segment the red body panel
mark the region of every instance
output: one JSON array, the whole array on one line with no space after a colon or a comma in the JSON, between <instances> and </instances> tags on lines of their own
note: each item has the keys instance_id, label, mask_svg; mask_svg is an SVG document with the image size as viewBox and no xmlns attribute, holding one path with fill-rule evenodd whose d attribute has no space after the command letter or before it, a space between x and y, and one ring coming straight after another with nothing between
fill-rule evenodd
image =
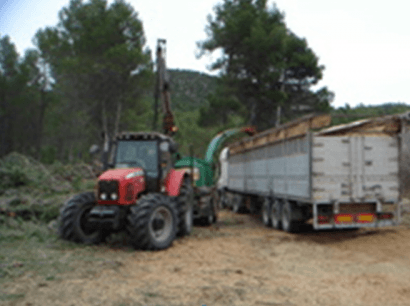
<instances>
[{"instance_id":1,"label":"red body panel","mask_svg":"<svg viewBox=\"0 0 410 306\"><path fill-rule=\"evenodd\" d=\"M180 188L181 188L184 176L187 172L186 170L182 169L174 170L176 169L171 169L167 176L165 180L165 187L167 192L169 196L178 196L180 192Z\"/></svg>"},{"instance_id":2,"label":"red body panel","mask_svg":"<svg viewBox=\"0 0 410 306\"><path fill-rule=\"evenodd\" d=\"M119 169L111 169L106 171L100 175L98 179L101 180L119 180L123 179L127 175L137 171L141 171L143 169L141 168L121 168Z\"/></svg>"},{"instance_id":3,"label":"red body panel","mask_svg":"<svg viewBox=\"0 0 410 306\"><path fill-rule=\"evenodd\" d=\"M134 204L138 194L145 190L145 180L144 175L140 175L131 177L127 179L126 176L133 173L142 171L142 168L128 168L126 169L115 169L109 170L105 172L99 177L99 181L104 180L111 181L109 180L114 180L118 181L119 191L118 189L119 197L117 200L104 200L98 199L98 205L127 205Z\"/></svg>"}]
</instances>

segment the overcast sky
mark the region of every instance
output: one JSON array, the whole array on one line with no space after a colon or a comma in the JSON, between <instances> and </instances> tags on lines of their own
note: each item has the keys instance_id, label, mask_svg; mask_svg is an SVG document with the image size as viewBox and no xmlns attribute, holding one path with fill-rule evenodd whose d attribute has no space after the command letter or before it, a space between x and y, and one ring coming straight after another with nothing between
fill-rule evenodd
<instances>
[{"instance_id":1,"label":"overcast sky","mask_svg":"<svg viewBox=\"0 0 410 306\"><path fill-rule=\"evenodd\" d=\"M309 45L320 59L320 64L325 65L324 77L318 86L326 86L337 94L333 106L338 107L347 104L354 106L360 103L367 105L388 102L403 102L410 103L410 19L408 15L410 11L410 1L400 0L381 1L377 0L346 0L342 1L322 0L276 0L276 5L286 15L285 20L289 29L299 36L307 39ZM154 51L157 38L167 38L167 66L173 68L196 70L209 73L207 67L213 60L207 56L198 61L195 56L196 50L196 42L206 38L205 29L207 15L213 12L214 5L223 0L128 0L134 7L143 22L148 45ZM31 40L37 30L48 25L53 26L58 23L58 13L61 8L68 5L69 0L0 0L0 35L9 35L22 56L25 49L33 46Z\"/></svg>"}]
</instances>

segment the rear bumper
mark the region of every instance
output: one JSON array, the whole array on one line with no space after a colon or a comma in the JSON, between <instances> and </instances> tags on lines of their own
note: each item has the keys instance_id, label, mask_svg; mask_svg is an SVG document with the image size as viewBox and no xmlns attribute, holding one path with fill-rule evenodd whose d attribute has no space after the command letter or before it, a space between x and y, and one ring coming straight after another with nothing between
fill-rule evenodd
<instances>
[{"instance_id":1,"label":"rear bumper","mask_svg":"<svg viewBox=\"0 0 410 306\"><path fill-rule=\"evenodd\" d=\"M399 224L400 223L396 220L380 220L380 221L369 223L359 223L339 224L314 224L314 229L340 229L359 228L375 228L384 227L395 226Z\"/></svg>"},{"instance_id":2,"label":"rear bumper","mask_svg":"<svg viewBox=\"0 0 410 306\"><path fill-rule=\"evenodd\" d=\"M361 203L353 203L352 209L349 208L350 203L345 207L345 211L341 212L339 210L339 203L313 203L313 225L314 229L338 229L361 228L375 228L396 226L400 224L401 218L402 203L393 201L382 203L377 200L373 200L364 203L363 207L360 207ZM321 217L318 206L325 205L331 208L331 217L325 222L320 222L318 218ZM356 217L359 215L371 215L374 217L368 222L360 222ZM346 215L352 218L347 222L341 222L335 219L336 217L341 215ZM361 208L366 207L368 208L372 206L366 206L366 203L373 204L373 211L365 211L357 210L357 206ZM389 211L383 211L383 205L393 205L393 209ZM381 215L390 214L391 218L384 219ZM356 212L354 209L356 206Z\"/></svg>"}]
</instances>

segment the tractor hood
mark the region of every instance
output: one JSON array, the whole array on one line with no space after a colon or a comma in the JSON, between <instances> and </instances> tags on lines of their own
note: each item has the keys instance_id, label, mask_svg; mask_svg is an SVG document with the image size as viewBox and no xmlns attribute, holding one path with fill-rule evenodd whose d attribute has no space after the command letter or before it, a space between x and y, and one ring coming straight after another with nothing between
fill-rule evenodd
<instances>
[{"instance_id":1,"label":"tractor hood","mask_svg":"<svg viewBox=\"0 0 410 306\"><path fill-rule=\"evenodd\" d=\"M142 168L125 168L123 169L112 169L108 170L99 176L99 180L119 180L127 178L127 179L133 177L140 176L144 176L144 172Z\"/></svg>"}]
</instances>

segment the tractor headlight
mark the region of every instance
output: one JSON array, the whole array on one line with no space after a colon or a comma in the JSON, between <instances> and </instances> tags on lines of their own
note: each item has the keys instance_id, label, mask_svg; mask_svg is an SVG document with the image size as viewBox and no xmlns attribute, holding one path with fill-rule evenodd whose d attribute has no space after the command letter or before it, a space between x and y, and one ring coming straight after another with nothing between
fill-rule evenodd
<instances>
[{"instance_id":1,"label":"tractor headlight","mask_svg":"<svg viewBox=\"0 0 410 306\"><path fill-rule=\"evenodd\" d=\"M105 193L101 193L100 196L101 201L102 200L106 200L107 198L107 194Z\"/></svg>"},{"instance_id":2,"label":"tractor headlight","mask_svg":"<svg viewBox=\"0 0 410 306\"><path fill-rule=\"evenodd\" d=\"M111 193L111 195L110 195L112 200L117 200L118 196L117 193Z\"/></svg>"}]
</instances>

